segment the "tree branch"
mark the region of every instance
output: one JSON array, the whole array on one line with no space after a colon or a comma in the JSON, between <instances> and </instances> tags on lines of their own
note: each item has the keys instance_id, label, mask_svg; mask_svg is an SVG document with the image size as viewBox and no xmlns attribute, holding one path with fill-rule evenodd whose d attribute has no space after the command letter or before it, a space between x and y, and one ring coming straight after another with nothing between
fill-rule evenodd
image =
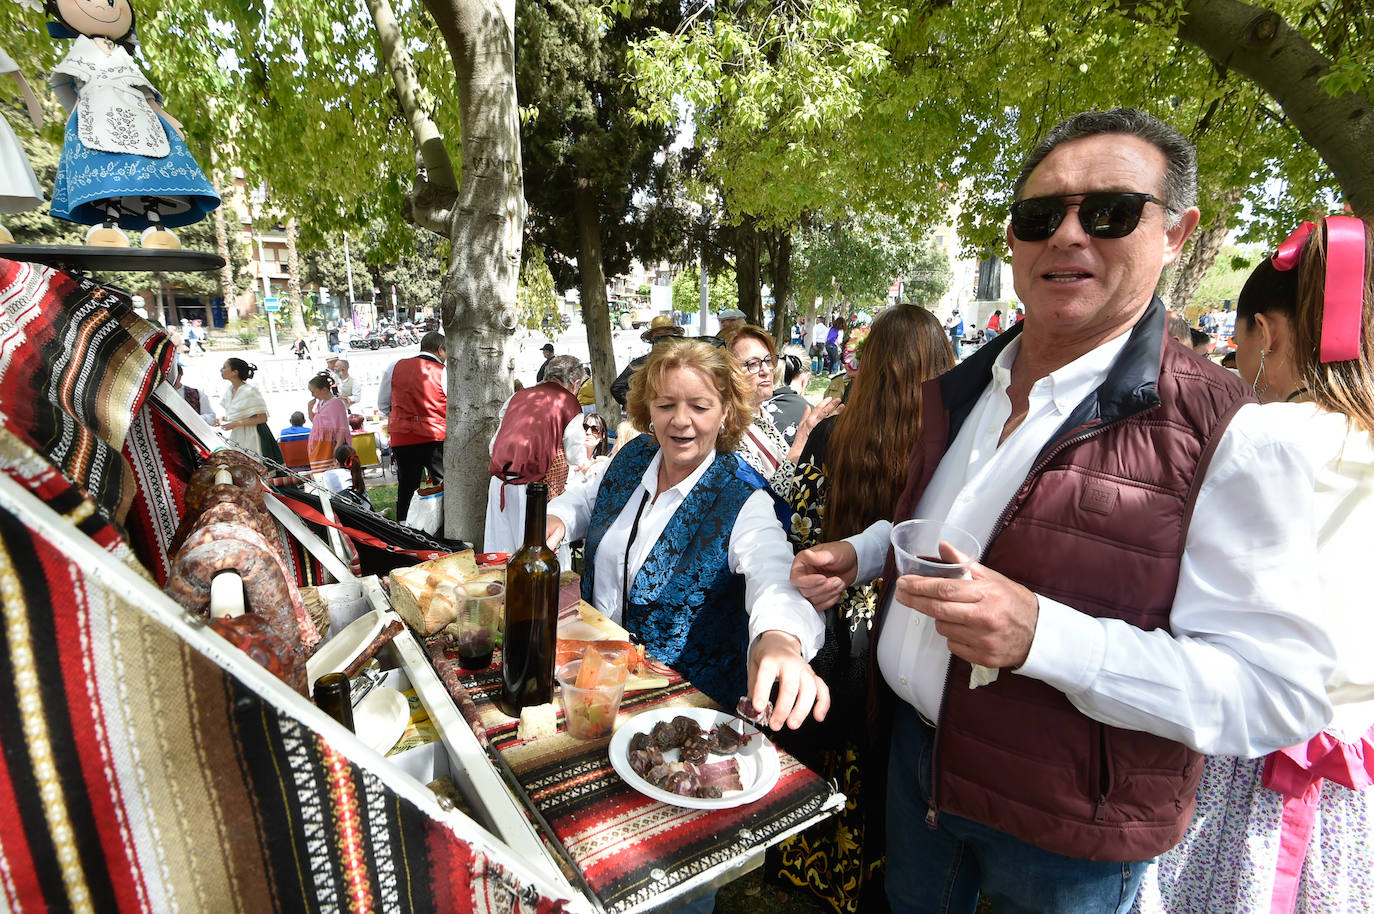
<instances>
[{"instance_id":1,"label":"tree branch","mask_svg":"<svg viewBox=\"0 0 1374 914\"><path fill-rule=\"evenodd\" d=\"M1374 159L1368 152L1374 145L1374 107L1370 100L1353 92L1331 97L1318 81L1330 71L1331 63L1300 33L1275 12L1235 0L1188 0L1178 36L1207 53L1212 59L1250 79L1278 102L1289 121L1320 155L1344 191L1356 215L1374 215Z\"/></svg>"},{"instance_id":2,"label":"tree branch","mask_svg":"<svg viewBox=\"0 0 1374 914\"><path fill-rule=\"evenodd\" d=\"M428 182L450 188L457 188L458 184L443 137L420 102L421 88L416 72L388 0L366 0L375 25L384 61L395 85L397 98L411 128L416 148L423 161Z\"/></svg>"},{"instance_id":3,"label":"tree branch","mask_svg":"<svg viewBox=\"0 0 1374 914\"><path fill-rule=\"evenodd\" d=\"M418 176L412 190L403 201L402 213L404 218L412 223L446 238L452 238L453 216L458 197L458 190L453 187L446 187Z\"/></svg>"}]
</instances>

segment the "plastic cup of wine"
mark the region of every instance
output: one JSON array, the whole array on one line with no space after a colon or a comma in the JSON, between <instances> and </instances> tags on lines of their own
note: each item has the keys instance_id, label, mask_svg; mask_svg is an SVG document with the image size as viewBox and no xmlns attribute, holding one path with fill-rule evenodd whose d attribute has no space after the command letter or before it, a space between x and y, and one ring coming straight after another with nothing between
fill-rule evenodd
<instances>
[{"instance_id":1,"label":"plastic cup of wine","mask_svg":"<svg viewBox=\"0 0 1374 914\"><path fill-rule=\"evenodd\" d=\"M504 584L497 582L479 582L464 583L458 589L458 596L464 600L457 617L459 662L463 669L481 670L491 666L493 651L504 607Z\"/></svg>"},{"instance_id":2,"label":"plastic cup of wine","mask_svg":"<svg viewBox=\"0 0 1374 914\"><path fill-rule=\"evenodd\" d=\"M970 578L969 566L981 555L981 545L973 535L954 525L933 520L915 519L899 523L892 528L891 537L898 573L902 575L912 574L940 578Z\"/></svg>"},{"instance_id":3,"label":"plastic cup of wine","mask_svg":"<svg viewBox=\"0 0 1374 914\"><path fill-rule=\"evenodd\" d=\"M966 579L971 577L970 565L981 555L981 545L975 536L954 525L933 520L913 519L894 525L891 537L898 572L902 575L910 574L953 579ZM973 664L968 687L972 689L997 681L998 669Z\"/></svg>"},{"instance_id":4,"label":"plastic cup of wine","mask_svg":"<svg viewBox=\"0 0 1374 914\"><path fill-rule=\"evenodd\" d=\"M579 739L602 739L611 734L621 704L626 680L626 672L623 665L606 664L600 670L592 670L585 659L561 665L556 671L569 735ZM588 676L584 669L595 674Z\"/></svg>"}]
</instances>

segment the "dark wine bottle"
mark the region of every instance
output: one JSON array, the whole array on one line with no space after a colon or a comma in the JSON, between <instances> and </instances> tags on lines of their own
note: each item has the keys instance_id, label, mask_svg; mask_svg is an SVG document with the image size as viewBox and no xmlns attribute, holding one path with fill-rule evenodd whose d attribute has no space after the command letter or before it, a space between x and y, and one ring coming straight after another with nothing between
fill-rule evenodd
<instances>
[{"instance_id":1,"label":"dark wine bottle","mask_svg":"<svg viewBox=\"0 0 1374 914\"><path fill-rule=\"evenodd\" d=\"M535 482L527 487L524 543L512 556L508 565L502 655L502 688L499 705L508 716L518 717L523 708L552 702L560 571L556 556L546 545L547 485Z\"/></svg>"},{"instance_id":2,"label":"dark wine bottle","mask_svg":"<svg viewBox=\"0 0 1374 914\"><path fill-rule=\"evenodd\" d=\"M314 687L314 698L318 707L331 717L340 722L351 731L355 730L352 708L350 680L348 676L340 671L323 675L316 680Z\"/></svg>"}]
</instances>

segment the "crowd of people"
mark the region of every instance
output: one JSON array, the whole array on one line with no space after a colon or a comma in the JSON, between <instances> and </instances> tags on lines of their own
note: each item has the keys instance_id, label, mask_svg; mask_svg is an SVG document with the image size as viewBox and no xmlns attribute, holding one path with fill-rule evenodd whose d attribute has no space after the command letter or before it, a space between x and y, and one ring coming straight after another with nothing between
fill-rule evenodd
<instances>
[{"instance_id":1,"label":"crowd of people","mask_svg":"<svg viewBox=\"0 0 1374 914\"><path fill-rule=\"evenodd\" d=\"M845 813L786 842L768 860L772 873L822 895L837 911L974 911L981 898L996 911L1374 911L1374 625L1357 571L1374 535L1374 251L1365 221L1344 215L1302 225L1244 284L1233 320L1235 371L1207 359L1212 334L1172 318L1154 290L1198 224L1195 151L1185 138L1152 115L1121 109L1075 115L1040 137L1015 178L1007 237L1020 309L988 315L979 348L960 361L964 319L896 304L856 335L840 316L780 354L769 331L732 318L715 337L689 338L668 318L644 330L650 352L631 363L613 388L628 420L593 412L582 362L548 346L536 382L505 402L490 447L485 551L513 551L521 541L526 486L549 485L548 544L583 543L582 596L726 708L744 697L765 713L778 741L846 791ZM445 338L434 332L384 376L378 404L389 415L400 519L423 476L442 481ZM899 573L890 542L894 524L914 518L951 523L982 545L977 554L931 557L969 570L957 579ZM320 374L310 380L311 464L362 487L347 437L347 379ZM229 358L221 426L240 446L263 453L276 446L250 363ZM852 381L813 407L802 394L812 373L844 367Z\"/></svg>"},{"instance_id":2,"label":"crowd of people","mask_svg":"<svg viewBox=\"0 0 1374 914\"><path fill-rule=\"evenodd\" d=\"M842 401L811 406L790 386L811 369L804 351L777 353L770 333L748 325L696 340L667 324L645 331L652 349L621 378L630 423L609 460L588 471L588 421L574 403L581 367L562 377L546 362L549 406L538 410L541 460L509 476L510 459L493 459L492 499L528 480L565 478L549 509L548 542L585 541L584 597L727 708L743 696L770 714L777 740L846 790L847 813L782 844L769 869L845 911L993 911L1353 911L1374 909L1374 640L1357 570L1374 528L1374 298L1368 225L1339 215L1301 229L1245 283L1235 315L1236 371L1217 366L1185 322L1178 334L1154 289L1197 225L1195 153L1186 138L1138 110L1078 114L1041 137L1016 177L1007 235L1020 311L985 314L981 346L959 362L963 328L909 304L887 308L868 329ZM937 559L969 569L962 579L899 574L889 542L894 524L914 517L953 524L982 545L975 556L942 551ZM822 340L826 370L848 362L843 322L831 321ZM513 399L492 453L516 454Z\"/></svg>"}]
</instances>

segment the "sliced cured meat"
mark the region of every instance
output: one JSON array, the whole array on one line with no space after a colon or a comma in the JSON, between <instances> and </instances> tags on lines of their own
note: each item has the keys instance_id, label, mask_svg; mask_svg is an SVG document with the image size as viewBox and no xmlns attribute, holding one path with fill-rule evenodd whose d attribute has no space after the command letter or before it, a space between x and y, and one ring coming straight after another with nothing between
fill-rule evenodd
<instances>
[{"instance_id":1,"label":"sliced cured meat","mask_svg":"<svg viewBox=\"0 0 1374 914\"><path fill-rule=\"evenodd\" d=\"M256 547L271 556L286 583L292 610L295 615L302 643L308 646L317 644L320 637L295 585L283 558L258 532L246 525L238 523L206 523L197 527L187 539L183 549L190 550L204 544L227 538L237 539ZM203 522L214 512L240 510L227 505L215 505L202 516Z\"/></svg>"},{"instance_id":2,"label":"sliced cured meat","mask_svg":"<svg viewBox=\"0 0 1374 914\"><path fill-rule=\"evenodd\" d=\"M204 543L179 553L174 561L166 590L169 595L189 611L208 619L211 581L219 571L236 571L242 579L248 611L264 616L279 635L301 655L305 649L291 602L289 586L271 552L237 538L227 538Z\"/></svg>"},{"instance_id":3,"label":"sliced cured meat","mask_svg":"<svg viewBox=\"0 0 1374 914\"><path fill-rule=\"evenodd\" d=\"M297 651L277 633L265 616L253 613L247 613L240 616L215 619L208 623L210 627L249 656L254 661L301 694L306 695L305 666L299 659Z\"/></svg>"}]
</instances>

